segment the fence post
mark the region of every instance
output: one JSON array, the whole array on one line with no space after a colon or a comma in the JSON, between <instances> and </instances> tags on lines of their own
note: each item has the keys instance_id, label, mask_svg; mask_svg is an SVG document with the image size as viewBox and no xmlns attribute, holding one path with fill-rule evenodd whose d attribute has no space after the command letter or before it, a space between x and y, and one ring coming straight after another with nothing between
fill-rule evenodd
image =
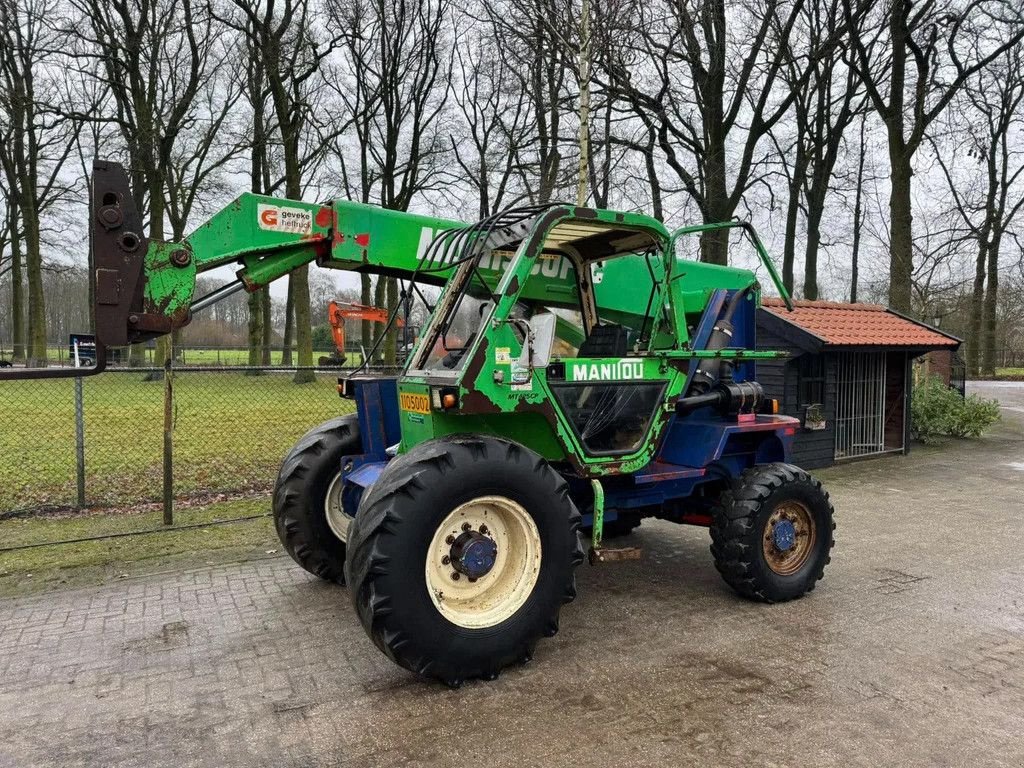
<instances>
[{"instance_id":1,"label":"fence post","mask_svg":"<svg viewBox=\"0 0 1024 768\"><path fill-rule=\"evenodd\" d=\"M74 379L75 417L76 465L76 499L78 508L84 508L85 504L85 448L84 425L84 405L83 378L79 376Z\"/></svg>"},{"instance_id":2,"label":"fence post","mask_svg":"<svg viewBox=\"0 0 1024 768\"><path fill-rule=\"evenodd\" d=\"M172 371L173 348L170 342L164 364L164 412L163 435L163 524L168 526L173 525L173 441L172 437L173 421L173 394Z\"/></svg>"}]
</instances>

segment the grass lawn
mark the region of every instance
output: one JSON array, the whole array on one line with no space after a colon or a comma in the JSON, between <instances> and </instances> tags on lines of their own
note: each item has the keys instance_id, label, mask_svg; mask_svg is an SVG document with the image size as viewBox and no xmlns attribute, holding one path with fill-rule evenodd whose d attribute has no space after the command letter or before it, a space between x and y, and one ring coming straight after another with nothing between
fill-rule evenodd
<instances>
[{"instance_id":1,"label":"grass lawn","mask_svg":"<svg viewBox=\"0 0 1024 768\"><path fill-rule=\"evenodd\" d=\"M262 517L241 522L226 524L62 545L53 545L0 553L0 595L20 594L65 585L88 584L175 568L195 567L277 554L282 552L270 518L262 516L269 511L269 498L262 497L220 503L176 512L176 527L257 515ZM161 528L161 516L158 511L135 515L92 515L70 518L31 518L0 521L0 546L7 547L124 532Z\"/></svg>"},{"instance_id":2,"label":"grass lawn","mask_svg":"<svg viewBox=\"0 0 1024 768\"><path fill-rule=\"evenodd\" d=\"M1008 367L1004 368L996 368L996 374L1000 376L1024 376L1024 367Z\"/></svg>"},{"instance_id":3,"label":"grass lawn","mask_svg":"<svg viewBox=\"0 0 1024 768\"><path fill-rule=\"evenodd\" d=\"M186 496L216 491L256 491L271 488L280 460L299 437L315 424L352 410L352 404L337 397L334 377L322 373L313 384L295 385L287 373L251 377L239 372L186 372L175 373L174 477L177 495ZM116 372L83 379L87 504L124 505L161 497L164 382L146 382L139 372ZM75 459L74 382L67 379L0 383L0 513L46 505L67 505L75 502Z\"/></svg>"}]
</instances>

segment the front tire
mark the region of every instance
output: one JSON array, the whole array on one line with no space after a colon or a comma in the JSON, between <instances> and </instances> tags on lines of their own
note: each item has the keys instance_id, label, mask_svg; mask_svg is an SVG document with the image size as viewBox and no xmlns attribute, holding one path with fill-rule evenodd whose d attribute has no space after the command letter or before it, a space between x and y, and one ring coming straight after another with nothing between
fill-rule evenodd
<instances>
[{"instance_id":1,"label":"front tire","mask_svg":"<svg viewBox=\"0 0 1024 768\"><path fill-rule=\"evenodd\" d=\"M345 533L349 520L341 504L340 465L342 456L362 453L357 415L352 414L328 421L312 429L298 441L282 463L273 494L273 518L280 541L292 559L306 571L328 581L344 585Z\"/></svg>"},{"instance_id":2,"label":"front tire","mask_svg":"<svg viewBox=\"0 0 1024 768\"><path fill-rule=\"evenodd\" d=\"M393 661L414 672L456 686L471 678L494 679L505 666L529 660L539 638L557 633L560 607L575 597L574 569L584 558L578 535L580 517L563 478L541 457L517 443L491 436L451 436L422 443L390 463L364 498L350 530L346 572L357 614L371 640Z\"/></svg>"},{"instance_id":3,"label":"front tire","mask_svg":"<svg viewBox=\"0 0 1024 768\"><path fill-rule=\"evenodd\" d=\"M830 551L834 544L834 511L828 495L818 480L796 466L780 463L755 466L745 471L733 487L723 492L712 514L711 549L718 570L726 582L741 596L768 603L792 600L812 591L830 560Z\"/></svg>"}]
</instances>

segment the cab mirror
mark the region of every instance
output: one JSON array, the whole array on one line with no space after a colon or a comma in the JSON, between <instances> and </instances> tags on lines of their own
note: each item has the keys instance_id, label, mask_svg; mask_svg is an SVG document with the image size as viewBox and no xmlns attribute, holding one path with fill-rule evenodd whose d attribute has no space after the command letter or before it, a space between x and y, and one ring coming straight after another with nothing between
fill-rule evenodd
<instances>
[{"instance_id":1,"label":"cab mirror","mask_svg":"<svg viewBox=\"0 0 1024 768\"><path fill-rule=\"evenodd\" d=\"M535 314L529 321L531 342L529 346L531 351L530 364L533 368L546 368L550 361L555 337L557 316L553 313L546 311Z\"/></svg>"}]
</instances>

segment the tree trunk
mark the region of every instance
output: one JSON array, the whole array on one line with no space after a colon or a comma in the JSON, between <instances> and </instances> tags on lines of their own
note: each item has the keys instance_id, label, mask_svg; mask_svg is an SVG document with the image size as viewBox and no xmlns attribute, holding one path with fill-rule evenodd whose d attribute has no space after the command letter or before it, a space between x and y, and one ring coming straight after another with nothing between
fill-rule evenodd
<instances>
[{"instance_id":1,"label":"tree trunk","mask_svg":"<svg viewBox=\"0 0 1024 768\"><path fill-rule=\"evenodd\" d=\"M11 235L11 257L12 261L11 272L12 304L12 355L15 360L20 361L24 360L26 355L25 332L24 281L22 265L21 240L17 228L17 217L14 205L10 205L9 212Z\"/></svg>"},{"instance_id":2,"label":"tree trunk","mask_svg":"<svg viewBox=\"0 0 1024 768\"><path fill-rule=\"evenodd\" d=\"M652 212L652 216L659 221L664 222L662 190L654 156L654 137L652 136L648 146L648 150L644 155L651 195Z\"/></svg>"},{"instance_id":3,"label":"tree trunk","mask_svg":"<svg viewBox=\"0 0 1024 768\"><path fill-rule=\"evenodd\" d=\"M282 350L282 358L281 365L287 367L293 364L292 346L293 342L294 324L293 320L294 314L294 302L293 295L296 273L292 272L289 276L285 313L285 324L283 333Z\"/></svg>"},{"instance_id":4,"label":"tree trunk","mask_svg":"<svg viewBox=\"0 0 1024 768\"><path fill-rule=\"evenodd\" d=\"M804 184L805 174L803 170L805 162L802 142L798 142L797 150L792 175L789 182L789 197L787 206L786 227L784 239L782 279L785 288L792 296L794 287L794 275L796 232L798 226L800 195Z\"/></svg>"},{"instance_id":5,"label":"tree trunk","mask_svg":"<svg viewBox=\"0 0 1024 768\"><path fill-rule=\"evenodd\" d=\"M269 287L263 289L259 292L262 318L262 339L261 362L262 366L270 366L272 363L272 341L273 327L272 304Z\"/></svg>"},{"instance_id":6,"label":"tree trunk","mask_svg":"<svg viewBox=\"0 0 1024 768\"><path fill-rule=\"evenodd\" d=\"M387 279L383 276L378 276L374 287L373 306L378 307L385 306L386 296ZM378 345L384 326L379 324L373 323L373 339L372 346L377 349L374 359L379 361L382 357L381 353L383 350Z\"/></svg>"},{"instance_id":7,"label":"tree trunk","mask_svg":"<svg viewBox=\"0 0 1024 768\"><path fill-rule=\"evenodd\" d=\"M862 208L863 182L866 151L864 144L865 121L862 117L860 128L860 136L857 177L853 218L853 232L851 274L850 303L857 303L859 272L860 231L862 222Z\"/></svg>"},{"instance_id":8,"label":"tree trunk","mask_svg":"<svg viewBox=\"0 0 1024 768\"><path fill-rule=\"evenodd\" d=\"M987 227L979 241L975 273L972 289L972 299L970 307L969 328L966 353L966 366L968 373L976 375L979 371L982 343L982 324L983 306L985 295L984 289L988 248L987 243L988 234Z\"/></svg>"},{"instance_id":9,"label":"tree trunk","mask_svg":"<svg viewBox=\"0 0 1024 768\"><path fill-rule=\"evenodd\" d=\"M372 286L371 275L364 273L360 273L361 287L361 294L360 302L365 306L370 306L372 298ZM361 345L364 350L368 350L372 343L372 327L370 321L366 320L361 320Z\"/></svg>"},{"instance_id":10,"label":"tree trunk","mask_svg":"<svg viewBox=\"0 0 1024 768\"><path fill-rule=\"evenodd\" d=\"M392 323L387 332L384 344L384 365L393 367L396 363L397 341L398 337L397 328L397 317L396 321ZM386 304L389 315L390 316L397 311L399 298L397 278L389 277L386 280Z\"/></svg>"},{"instance_id":11,"label":"tree trunk","mask_svg":"<svg viewBox=\"0 0 1024 768\"><path fill-rule=\"evenodd\" d=\"M820 247L821 235L820 227L823 214L823 200L816 200L812 195L808 201L807 228L807 237L805 249L805 257L803 294L805 299L814 300L819 299L818 284L818 252Z\"/></svg>"},{"instance_id":12,"label":"tree trunk","mask_svg":"<svg viewBox=\"0 0 1024 768\"><path fill-rule=\"evenodd\" d=\"M294 312L294 323L297 353L297 363L300 368L293 377L293 382L297 384L307 383L315 381L315 373L311 370L313 363L311 309L308 277L308 265L303 265L293 273L295 290L293 302Z\"/></svg>"},{"instance_id":13,"label":"tree trunk","mask_svg":"<svg viewBox=\"0 0 1024 768\"><path fill-rule=\"evenodd\" d=\"M47 363L47 346L45 304L42 279L42 261L39 222L37 212L33 205L21 205L21 215L24 227L25 260L28 291L27 354L29 367L45 367Z\"/></svg>"},{"instance_id":14,"label":"tree trunk","mask_svg":"<svg viewBox=\"0 0 1024 768\"><path fill-rule=\"evenodd\" d=\"M262 293L268 289L264 288L249 295L247 304L248 308L248 335L247 339L248 353L248 364L251 368L246 375L262 375L263 371L255 370L261 363L264 332L263 331L264 316L262 304Z\"/></svg>"},{"instance_id":15,"label":"tree trunk","mask_svg":"<svg viewBox=\"0 0 1024 768\"><path fill-rule=\"evenodd\" d=\"M911 186L912 180L911 153L895 151L890 144L891 176L890 212L890 281L888 299L889 307L904 314L912 312L911 299L913 260Z\"/></svg>"},{"instance_id":16,"label":"tree trunk","mask_svg":"<svg viewBox=\"0 0 1024 768\"><path fill-rule=\"evenodd\" d=\"M988 250L987 279L984 298L981 367L982 376L995 376L997 325L997 303L999 276L998 271L1001 234L998 230L993 233L992 241Z\"/></svg>"},{"instance_id":17,"label":"tree trunk","mask_svg":"<svg viewBox=\"0 0 1024 768\"><path fill-rule=\"evenodd\" d=\"M728 221L732 216L728 200L726 176L724 143L715 142L709 144L709 150L705 160L706 188L706 207L704 213L704 223L714 223ZM701 236L701 260L713 264L728 265L729 229L705 231Z\"/></svg>"}]
</instances>

